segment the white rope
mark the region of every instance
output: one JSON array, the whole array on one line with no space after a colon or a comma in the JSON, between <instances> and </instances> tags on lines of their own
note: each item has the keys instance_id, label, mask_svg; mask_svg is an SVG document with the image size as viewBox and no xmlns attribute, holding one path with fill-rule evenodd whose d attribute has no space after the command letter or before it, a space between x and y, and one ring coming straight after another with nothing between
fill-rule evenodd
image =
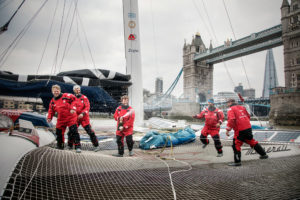
<instances>
[{"instance_id":1,"label":"white rope","mask_svg":"<svg viewBox=\"0 0 300 200\"><path fill-rule=\"evenodd\" d=\"M178 199L177 198L176 194L176 190L175 190L172 178L172 174L182 172L186 172L192 170L192 168L191 164L190 164L186 162L177 160L174 157L174 161L176 161L187 165L188 167L189 165L189 169L178 170L176 171L170 172L170 168L167 162L164 160L160 158L155 156L155 158L161 161L166 165L168 172L171 185L172 189L173 197L174 195L174 200Z\"/></svg>"}]
</instances>

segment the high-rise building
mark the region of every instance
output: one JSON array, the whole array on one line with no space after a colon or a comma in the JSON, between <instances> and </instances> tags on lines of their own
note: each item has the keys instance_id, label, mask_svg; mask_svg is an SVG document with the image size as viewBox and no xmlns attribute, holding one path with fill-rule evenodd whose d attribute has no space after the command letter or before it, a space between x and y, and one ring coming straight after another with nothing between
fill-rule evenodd
<instances>
[{"instance_id":1,"label":"high-rise building","mask_svg":"<svg viewBox=\"0 0 300 200\"><path fill-rule=\"evenodd\" d=\"M157 77L155 81L155 94L158 95L162 95L163 93L163 81L162 77Z\"/></svg>"},{"instance_id":2,"label":"high-rise building","mask_svg":"<svg viewBox=\"0 0 300 200\"><path fill-rule=\"evenodd\" d=\"M272 90L274 88L278 86L278 80L277 76L275 63L274 60L273 53L272 49L269 49L267 52L265 66L264 82L262 96L264 98L269 98L270 94L270 93Z\"/></svg>"},{"instance_id":3,"label":"high-rise building","mask_svg":"<svg viewBox=\"0 0 300 200\"><path fill-rule=\"evenodd\" d=\"M244 95L243 92L244 91L242 83L238 83L240 84L234 88L234 92L239 93L243 96Z\"/></svg>"}]
</instances>

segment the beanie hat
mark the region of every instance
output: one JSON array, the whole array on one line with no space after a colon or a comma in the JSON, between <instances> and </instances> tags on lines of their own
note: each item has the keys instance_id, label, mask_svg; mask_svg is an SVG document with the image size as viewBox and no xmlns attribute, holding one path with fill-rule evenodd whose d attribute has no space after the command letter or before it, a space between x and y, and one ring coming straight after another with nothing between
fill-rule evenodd
<instances>
[{"instance_id":1,"label":"beanie hat","mask_svg":"<svg viewBox=\"0 0 300 200\"><path fill-rule=\"evenodd\" d=\"M213 99L209 99L208 102L209 103L210 103L214 104L214 100Z\"/></svg>"}]
</instances>

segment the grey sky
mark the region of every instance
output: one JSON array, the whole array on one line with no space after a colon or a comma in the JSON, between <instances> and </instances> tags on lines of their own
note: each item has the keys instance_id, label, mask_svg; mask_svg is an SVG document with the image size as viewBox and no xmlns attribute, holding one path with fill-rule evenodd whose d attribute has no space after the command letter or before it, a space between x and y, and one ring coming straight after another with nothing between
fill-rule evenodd
<instances>
[{"instance_id":1,"label":"grey sky","mask_svg":"<svg viewBox=\"0 0 300 200\"><path fill-rule=\"evenodd\" d=\"M182 66L182 48L185 40L190 43L193 35L199 32L207 48L211 39L214 47L222 45L227 38L234 39L222 0L139 0L139 12L143 81L143 87L153 92L156 77L162 77L164 81L164 90L165 92L175 79ZM78 6L79 12L90 46L96 67L126 73L124 46L122 0L78 0ZM0 70L6 70L22 74L35 74L37 71L55 8L56 0L49 0L28 30L5 62L0 65ZM235 34L237 39L244 37L279 24L281 16L280 11L282 0L225 0ZM85 41L83 29L80 25L77 33L77 20L75 19L69 39L68 47L62 65L60 65L73 11L74 1L66 0L66 13L72 5L63 35L58 60L56 67L56 72L61 71L94 67ZM233 91L233 87L242 82L245 88L249 88L241 63L241 58L226 62L234 83L228 77L223 64L216 64L214 71L214 94L221 91ZM25 3L10 25L8 31L0 35L0 54L4 51L41 5L45 1L39 0L32 0ZM262 93L266 50L258 53L243 57L251 88L256 88L256 97L260 97ZM54 66L58 41L60 21L62 15L63 1L59 0L56 18L45 54L38 73L43 74L49 74ZM6 22L21 0L0 0L0 26ZM279 82L279 85L284 86L283 58L283 50L282 46L273 49ZM177 97L183 93L183 83L182 77L173 93ZM210 27L205 8L208 14L213 30Z\"/></svg>"}]
</instances>

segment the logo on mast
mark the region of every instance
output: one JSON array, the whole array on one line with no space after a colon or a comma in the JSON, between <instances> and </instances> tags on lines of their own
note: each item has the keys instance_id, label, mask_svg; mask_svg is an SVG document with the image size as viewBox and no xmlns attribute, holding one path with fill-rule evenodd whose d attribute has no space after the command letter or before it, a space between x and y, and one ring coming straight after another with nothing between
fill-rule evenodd
<instances>
[{"instance_id":1,"label":"logo on mast","mask_svg":"<svg viewBox=\"0 0 300 200\"><path fill-rule=\"evenodd\" d=\"M133 21L129 21L128 23L128 27L132 28L132 29L136 27L136 23Z\"/></svg>"},{"instance_id":2,"label":"logo on mast","mask_svg":"<svg viewBox=\"0 0 300 200\"><path fill-rule=\"evenodd\" d=\"M136 18L136 13L128 13L128 18Z\"/></svg>"},{"instance_id":3,"label":"logo on mast","mask_svg":"<svg viewBox=\"0 0 300 200\"><path fill-rule=\"evenodd\" d=\"M136 39L136 35L132 34L130 34L128 38L128 40L135 40Z\"/></svg>"}]
</instances>

